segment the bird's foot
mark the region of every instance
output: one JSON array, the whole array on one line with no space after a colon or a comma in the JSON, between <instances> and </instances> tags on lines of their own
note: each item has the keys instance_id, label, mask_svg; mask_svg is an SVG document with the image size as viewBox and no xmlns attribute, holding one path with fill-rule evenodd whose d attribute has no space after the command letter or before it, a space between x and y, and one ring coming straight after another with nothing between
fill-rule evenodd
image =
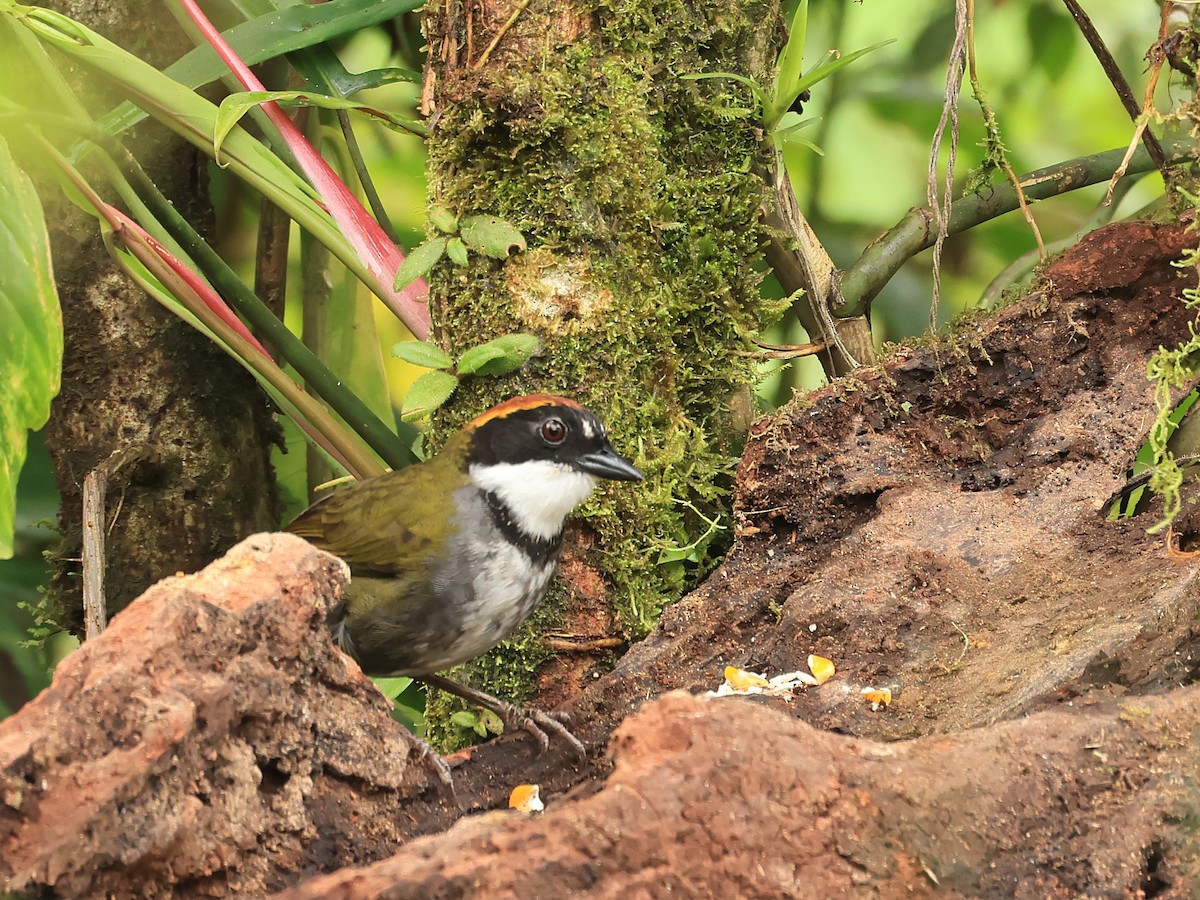
<instances>
[{"instance_id":1,"label":"bird's foot","mask_svg":"<svg viewBox=\"0 0 1200 900\"><path fill-rule=\"evenodd\" d=\"M418 763L439 781L449 791L452 796L456 793L450 766L443 757L421 738L410 734L410 738L414 745Z\"/></svg>"},{"instance_id":2,"label":"bird's foot","mask_svg":"<svg viewBox=\"0 0 1200 900\"><path fill-rule=\"evenodd\" d=\"M498 706L488 707L497 714L504 723L506 730L522 729L534 737L543 752L549 748L549 732L554 734L571 747L581 760L585 760L587 756L586 747L555 715L536 709L516 706L493 697Z\"/></svg>"},{"instance_id":3,"label":"bird's foot","mask_svg":"<svg viewBox=\"0 0 1200 900\"><path fill-rule=\"evenodd\" d=\"M542 752L549 748L549 735L553 734L569 745L581 761L587 758L586 747L563 723L557 715L532 708L520 707L483 692L440 676L421 676L426 683L460 697L478 706L493 712L502 720L506 731L521 729L533 736Z\"/></svg>"}]
</instances>

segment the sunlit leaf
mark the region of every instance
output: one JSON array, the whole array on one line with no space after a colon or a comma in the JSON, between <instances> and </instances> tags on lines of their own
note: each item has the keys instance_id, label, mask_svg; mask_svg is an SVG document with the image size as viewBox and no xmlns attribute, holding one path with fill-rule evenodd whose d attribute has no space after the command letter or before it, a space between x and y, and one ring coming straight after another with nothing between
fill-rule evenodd
<instances>
[{"instance_id":1,"label":"sunlit leaf","mask_svg":"<svg viewBox=\"0 0 1200 900\"><path fill-rule=\"evenodd\" d=\"M400 676L398 677L376 677L372 679L384 695L390 699L394 700L410 686L413 682L412 677Z\"/></svg>"},{"instance_id":2,"label":"sunlit leaf","mask_svg":"<svg viewBox=\"0 0 1200 900\"><path fill-rule=\"evenodd\" d=\"M48 236L40 202L32 184L17 167L6 142L0 138L0 323L0 449L0 559L12 557L16 489L18 477L26 456L28 430L40 428L48 419L51 399L57 394L60 384L63 340L61 315L53 277Z\"/></svg>"},{"instance_id":3,"label":"sunlit leaf","mask_svg":"<svg viewBox=\"0 0 1200 900\"><path fill-rule=\"evenodd\" d=\"M414 121L359 102L308 91L247 91L228 95L222 101L218 109L214 138L214 147L217 155L226 135L249 111L263 102L272 101L285 108L304 107L354 111L375 117L387 124L408 132L423 133L425 127Z\"/></svg>"},{"instance_id":4,"label":"sunlit leaf","mask_svg":"<svg viewBox=\"0 0 1200 900\"><path fill-rule=\"evenodd\" d=\"M808 0L799 0L789 25L787 41L779 56L777 73L769 107L765 117L768 126L772 126L789 107L803 89L795 87L801 77L807 28Z\"/></svg>"},{"instance_id":5,"label":"sunlit leaf","mask_svg":"<svg viewBox=\"0 0 1200 900\"><path fill-rule=\"evenodd\" d=\"M394 18L422 6L422 0L329 0L323 3L290 5L234 26L222 34L246 64L254 65L279 56L310 48ZM197 88L229 73L228 69L209 45L203 45L192 50L166 69L163 74L188 87ZM402 80L414 80L415 73L397 69L351 75L344 83L335 76L332 81L347 95L365 87ZM126 102L101 121L101 126L115 135L146 117L143 111Z\"/></svg>"}]
</instances>

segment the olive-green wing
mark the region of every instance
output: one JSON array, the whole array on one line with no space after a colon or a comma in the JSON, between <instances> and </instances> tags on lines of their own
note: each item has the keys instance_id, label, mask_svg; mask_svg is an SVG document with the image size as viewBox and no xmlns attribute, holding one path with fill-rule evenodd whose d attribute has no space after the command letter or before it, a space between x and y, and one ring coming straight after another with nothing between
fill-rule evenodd
<instances>
[{"instance_id":1,"label":"olive-green wing","mask_svg":"<svg viewBox=\"0 0 1200 900\"><path fill-rule=\"evenodd\" d=\"M430 481L457 480L466 478L456 471L438 472L437 459L346 486L319 500L302 513L287 527L288 531L345 560L354 574L399 575L421 565L423 560L438 552L446 539L452 513L450 493L458 484L442 485L441 490L431 490Z\"/></svg>"}]
</instances>

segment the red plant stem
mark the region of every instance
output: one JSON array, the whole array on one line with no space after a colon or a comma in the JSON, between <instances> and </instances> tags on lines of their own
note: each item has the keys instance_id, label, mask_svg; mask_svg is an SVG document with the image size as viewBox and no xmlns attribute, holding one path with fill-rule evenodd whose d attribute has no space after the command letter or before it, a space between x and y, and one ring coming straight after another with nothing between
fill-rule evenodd
<instances>
[{"instance_id":1,"label":"red plant stem","mask_svg":"<svg viewBox=\"0 0 1200 900\"><path fill-rule=\"evenodd\" d=\"M195 272L183 264L171 251L143 229L138 223L117 208L108 205L102 212L118 237L123 230L132 231L160 257L163 261L205 304L223 322L269 360L272 356L208 283Z\"/></svg>"},{"instance_id":2,"label":"red plant stem","mask_svg":"<svg viewBox=\"0 0 1200 900\"><path fill-rule=\"evenodd\" d=\"M372 287L418 339L426 339L431 326L427 301L428 289L423 279L418 279L398 293L391 286L404 254L387 237L378 223L370 216L356 197L274 101L264 101L261 106L271 122L278 129L306 176L316 189L336 223L378 282ZM247 91L265 91L263 85L212 24L194 0L180 0L202 33Z\"/></svg>"}]
</instances>

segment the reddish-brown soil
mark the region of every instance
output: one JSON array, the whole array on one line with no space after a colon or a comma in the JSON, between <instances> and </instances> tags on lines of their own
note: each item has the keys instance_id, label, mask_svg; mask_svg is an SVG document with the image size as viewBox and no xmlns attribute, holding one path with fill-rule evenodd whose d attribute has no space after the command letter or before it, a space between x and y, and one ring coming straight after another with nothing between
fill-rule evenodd
<instances>
[{"instance_id":1,"label":"reddish-brown soil","mask_svg":"<svg viewBox=\"0 0 1200 900\"><path fill-rule=\"evenodd\" d=\"M719 570L667 614L658 629L564 707L593 754L583 766L558 746L539 757L525 736L504 737L459 758L452 797L406 760L406 740L366 681L330 647L322 631L323 595L339 590L341 569L286 536L256 537L198 576L164 582L115 619L111 629L63 664L50 691L0 727L0 884L73 896L283 894L286 898L652 896L1191 897L1200 887L1200 813L1198 564L1147 533L1157 507L1123 523L1106 521L1155 411L1148 356L1187 337L1192 315L1179 299L1196 274L1170 265L1196 238L1183 227L1130 223L1100 230L1052 265L1026 300L956 330L951 339L897 351L881 369L862 372L801 400L755 426L739 475L736 547ZM805 667L810 652L834 659L838 674L792 699L703 698L731 664L772 675ZM540 782L549 811L533 820L503 809L510 788ZM890 687L894 702L876 711L858 693L863 686Z\"/></svg>"}]
</instances>

